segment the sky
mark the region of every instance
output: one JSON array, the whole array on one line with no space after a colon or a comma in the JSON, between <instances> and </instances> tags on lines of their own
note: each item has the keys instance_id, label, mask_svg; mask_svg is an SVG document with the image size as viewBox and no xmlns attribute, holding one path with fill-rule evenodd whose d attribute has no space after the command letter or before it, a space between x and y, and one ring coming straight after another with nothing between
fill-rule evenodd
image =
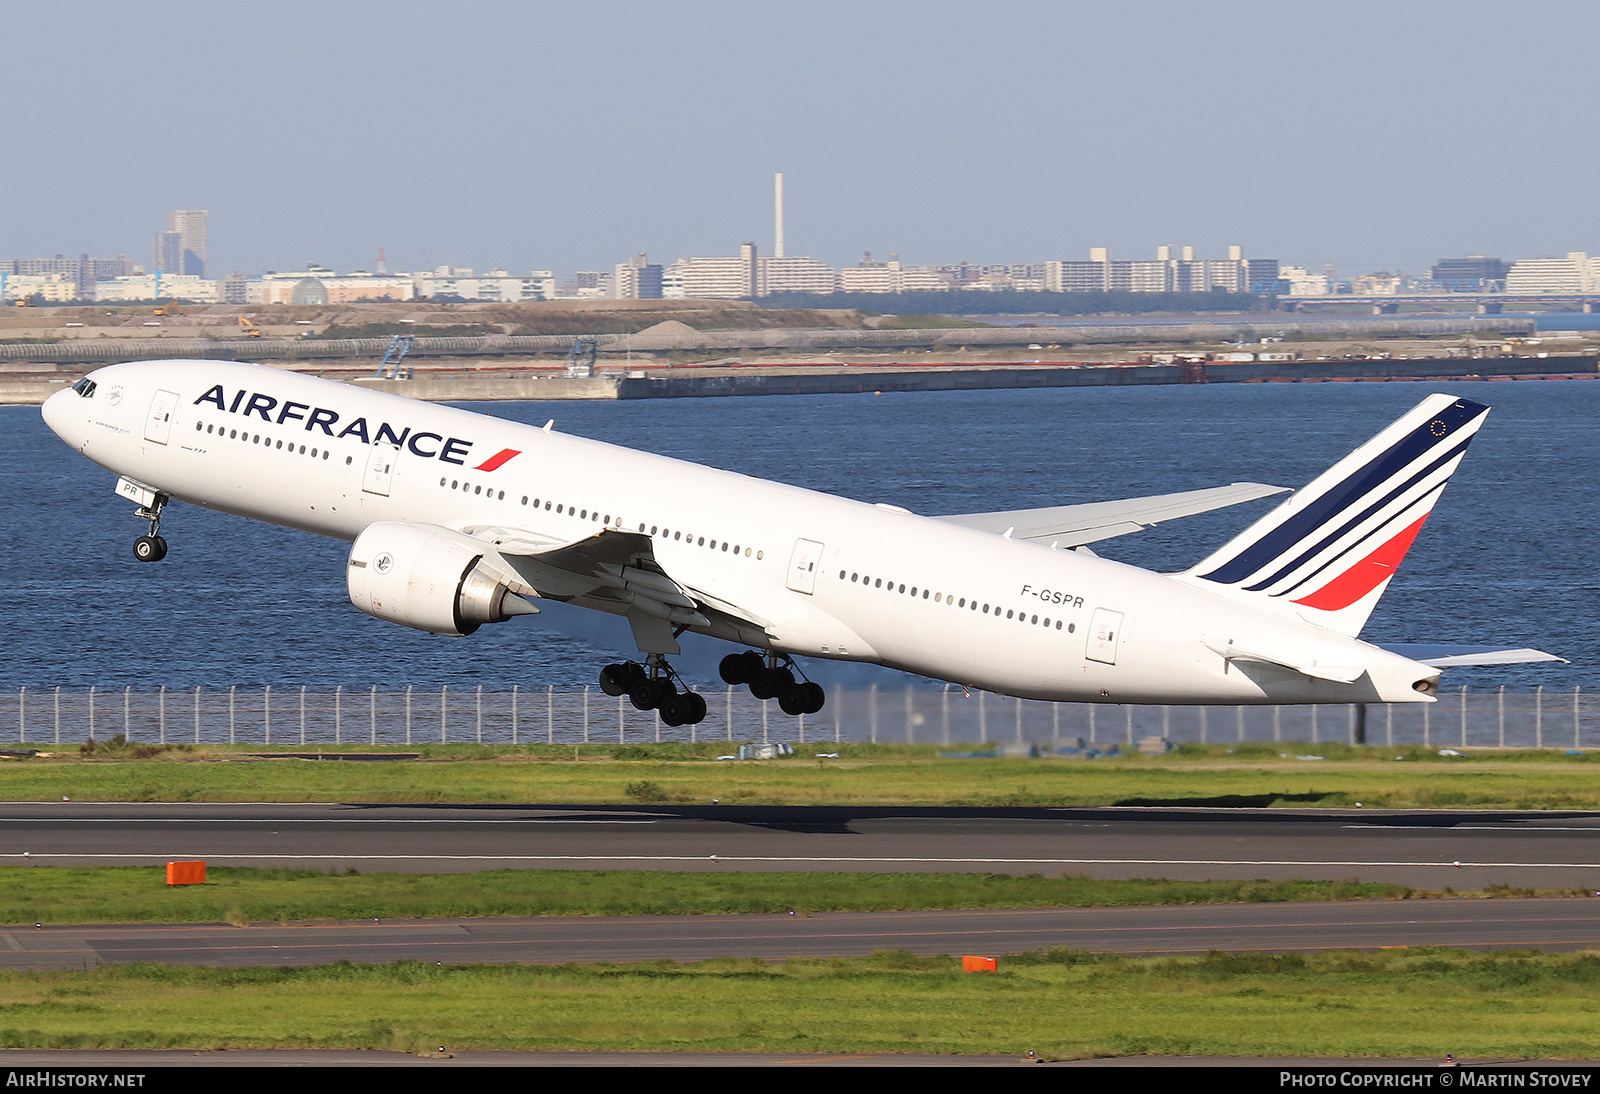
<instances>
[{"instance_id":1,"label":"sky","mask_svg":"<svg viewBox=\"0 0 1600 1094\"><path fill-rule=\"evenodd\" d=\"M210 275L323 265L372 269L382 246L392 268L606 269L640 251L657 260L732 253L746 239L771 252L773 172L785 172L787 250L840 265L897 252L906 263L1081 261L1095 245L1123 258L1153 257L1159 245L1193 245L1201 257L1226 257L1226 247L1349 276L1385 269L1422 273L1436 259L1476 253L1511 259L1600 248L1598 5L1566 2L1151 2L816 0L626 2L281 0L268 4L0 0L0 68L9 95L0 119L0 257L125 253L147 265L170 208L210 209Z\"/></svg>"}]
</instances>

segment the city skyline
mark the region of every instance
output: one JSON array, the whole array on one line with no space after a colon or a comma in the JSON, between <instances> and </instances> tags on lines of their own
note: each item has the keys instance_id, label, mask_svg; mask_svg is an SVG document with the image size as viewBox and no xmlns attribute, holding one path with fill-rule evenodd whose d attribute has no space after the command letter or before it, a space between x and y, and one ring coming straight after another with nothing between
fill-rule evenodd
<instances>
[{"instance_id":1,"label":"city skyline","mask_svg":"<svg viewBox=\"0 0 1600 1094\"><path fill-rule=\"evenodd\" d=\"M1558 255L1600 234L1589 193L1600 155L1580 138L1600 110L1585 46L1600 28L1600 11L1573 3L1530 3L1512 15L1488 3L1346 3L1335 8L1223 0L1215 4L879 3L596 5L473 3L441 9L353 1L331 7L285 0L270 17L161 1L140 18L115 5L84 2L71 20L56 9L12 6L0 52L15 86L37 90L0 119L9 161L42 169L13 172L0 218L0 250L12 254L149 252L151 210L210 209L210 270L374 267L381 246L395 267L606 268L639 251L670 258L727 253L749 238L771 253L772 173L785 172L786 252L845 266L866 250L922 263L1031 261L1104 247L1134 257L1171 243L1218 255L1230 244L1350 275L1386 268L1416 271L1449 254ZM186 65L148 66L156 55L183 55Z\"/></svg>"}]
</instances>

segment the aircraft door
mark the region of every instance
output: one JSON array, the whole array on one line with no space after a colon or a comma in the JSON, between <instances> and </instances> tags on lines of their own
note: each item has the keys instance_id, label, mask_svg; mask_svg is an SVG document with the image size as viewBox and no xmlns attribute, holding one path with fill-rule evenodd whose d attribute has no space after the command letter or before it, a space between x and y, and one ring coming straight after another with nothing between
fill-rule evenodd
<instances>
[{"instance_id":1,"label":"aircraft door","mask_svg":"<svg viewBox=\"0 0 1600 1094\"><path fill-rule=\"evenodd\" d=\"M1123 624L1123 613L1099 607L1092 616L1087 639L1086 659L1112 665L1116 664L1116 657Z\"/></svg>"},{"instance_id":2,"label":"aircraft door","mask_svg":"<svg viewBox=\"0 0 1600 1094\"><path fill-rule=\"evenodd\" d=\"M396 458L399 450L396 446L384 443L371 444L363 481L363 492L389 497Z\"/></svg>"},{"instance_id":3,"label":"aircraft door","mask_svg":"<svg viewBox=\"0 0 1600 1094\"><path fill-rule=\"evenodd\" d=\"M153 398L145 428L145 439L165 446L169 440L173 415L179 402L179 394L159 389Z\"/></svg>"},{"instance_id":4,"label":"aircraft door","mask_svg":"<svg viewBox=\"0 0 1600 1094\"><path fill-rule=\"evenodd\" d=\"M791 590L810 595L814 593L817 572L824 546L821 542L801 539L796 542L791 559L787 582L787 587Z\"/></svg>"}]
</instances>

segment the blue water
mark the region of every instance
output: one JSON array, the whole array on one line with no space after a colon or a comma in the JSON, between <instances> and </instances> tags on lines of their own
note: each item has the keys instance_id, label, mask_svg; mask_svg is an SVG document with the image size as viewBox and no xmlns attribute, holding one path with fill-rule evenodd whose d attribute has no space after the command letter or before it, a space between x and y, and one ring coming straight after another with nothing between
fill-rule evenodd
<instances>
[{"instance_id":1,"label":"blue water","mask_svg":"<svg viewBox=\"0 0 1600 1094\"><path fill-rule=\"evenodd\" d=\"M494 415L537 423L554 416L557 429L929 514L1028 507L1206 487L1243 479L1299 486L1428 393L1441 387L1496 408L1364 633L1371 640L1528 644L1570 657L1574 664L1451 671L1445 686L1600 687L1595 558L1600 471L1595 444L1600 382L1546 381L1513 383L1234 385L578 403L484 405ZM344 597L342 543L175 504L163 524L172 552L163 564L138 564L129 548L144 526L112 491L114 477L71 452L44 427L35 408L0 407L0 688L272 685L571 686L591 683L601 663L634 653L625 623L561 606L459 639L437 638L379 622L356 611ZM1261 501L1100 544L1104 555L1170 571L1197 560L1271 504ZM682 665L691 679L710 680L725 644L687 641ZM816 666L829 683L904 682L898 674L855 666Z\"/></svg>"}]
</instances>

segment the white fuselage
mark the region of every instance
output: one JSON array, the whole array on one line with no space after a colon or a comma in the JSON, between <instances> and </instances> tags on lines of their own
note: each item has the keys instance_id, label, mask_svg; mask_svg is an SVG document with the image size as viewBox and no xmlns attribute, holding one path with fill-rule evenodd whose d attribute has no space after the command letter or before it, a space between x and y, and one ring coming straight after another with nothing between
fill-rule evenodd
<instances>
[{"instance_id":1,"label":"white fuselage","mask_svg":"<svg viewBox=\"0 0 1600 1094\"><path fill-rule=\"evenodd\" d=\"M50 427L91 461L189 504L351 541L376 521L519 530L553 541L576 541L608 528L651 535L656 561L679 584L760 624L738 629L694 628L784 653L875 663L1024 698L1119 703L1427 702L1417 683L1437 678L1436 670L1303 621L1266 612L1151 572L1083 553L1012 540L953 524L481 415L262 366L202 360L119 364L95 371L93 397L62 390L42 410ZM1230 661L1217 651L1233 639L1256 646L1273 643L1366 670L1353 684L1319 679L1274 665Z\"/></svg>"}]
</instances>

